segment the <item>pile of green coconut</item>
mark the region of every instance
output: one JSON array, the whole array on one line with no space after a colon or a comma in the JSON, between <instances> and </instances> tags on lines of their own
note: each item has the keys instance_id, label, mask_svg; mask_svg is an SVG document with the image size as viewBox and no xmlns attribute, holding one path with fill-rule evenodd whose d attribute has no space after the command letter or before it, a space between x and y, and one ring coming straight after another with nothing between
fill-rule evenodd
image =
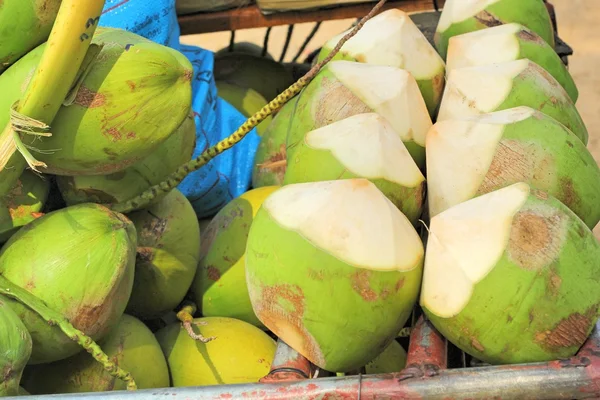
<instances>
[{"instance_id":1,"label":"pile of green coconut","mask_svg":"<svg viewBox=\"0 0 600 400\"><path fill-rule=\"evenodd\" d=\"M65 5L76 0L50 1L44 9L23 7L23 0L6 0L0 10L0 25L22 12L24 26L45 26L36 38L0 31L0 127L7 127L0 135L0 368L0 396L86 392L259 382L269 372L279 338L318 367L319 375L400 372L406 365L406 344L400 334L419 310L451 343L474 358L490 364L530 363L571 357L579 351L600 316L600 245L591 231L600 220L600 169L587 148L588 133L576 107L578 88L555 50L553 25L543 0L446 0L432 45L407 14L394 8L370 19L299 94L258 125L261 142L256 156L251 189L225 206L211 218L199 220L192 204L173 184L173 176L194 154L196 127L191 111L192 64L178 52L122 30L88 26L91 39L72 73L52 114L33 105L39 74L53 47L52 24L68 17ZM295 81L290 69L247 43L215 54L215 73L219 94L249 118ZM318 59L325 59L347 31L325 42Z\"/></svg>"}]
</instances>

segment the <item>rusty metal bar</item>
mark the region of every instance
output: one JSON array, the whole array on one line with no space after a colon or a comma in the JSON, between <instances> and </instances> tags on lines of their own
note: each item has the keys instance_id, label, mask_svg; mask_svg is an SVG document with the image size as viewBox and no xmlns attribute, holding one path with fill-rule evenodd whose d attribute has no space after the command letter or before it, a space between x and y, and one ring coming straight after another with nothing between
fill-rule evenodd
<instances>
[{"instance_id":1,"label":"rusty metal bar","mask_svg":"<svg viewBox=\"0 0 600 400\"><path fill-rule=\"evenodd\" d=\"M262 383L267 383L308 379L312 377L315 370L315 368L308 360L286 344L285 342L279 339L277 343L277 347L274 359L271 365L270 373L259 381Z\"/></svg>"}]
</instances>

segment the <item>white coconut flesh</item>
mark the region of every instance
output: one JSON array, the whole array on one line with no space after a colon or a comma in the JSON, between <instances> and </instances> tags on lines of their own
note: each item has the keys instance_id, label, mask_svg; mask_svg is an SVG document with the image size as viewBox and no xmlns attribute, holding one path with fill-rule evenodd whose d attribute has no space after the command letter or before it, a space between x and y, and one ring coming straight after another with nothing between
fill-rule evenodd
<instances>
[{"instance_id":1,"label":"white coconut flesh","mask_svg":"<svg viewBox=\"0 0 600 400\"><path fill-rule=\"evenodd\" d=\"M513 87L513 80L529 67L531 62L526 59L495 64L471 67L458 68L449 72L448 77L437 120L439 121L449 119L495 111L508 97ZM550 92L554 89L548 85L546 92ZM541 84L544 80L539 80L535 83Z\"/></svg>"},{"instance_id":2,"label":"white coconut flesh","mask_svg":"<svg viewBox=\"0 0 600 400\"><path fill-rule=\"evenodd\" d=\"M423 244L409 220L398 210L376 186L366 179L347 179L343 180L326 181L286 185L269 196L262 206L282 228L296 232L319 249L350 265L360 268L382 271L408 271L417 267L424 254Z\"/></svg>"},{"instance_id":3,"label":"white coconut flesh","mask_svg":"<svg viewBox=\"0 0 600 400\"><path fill-rule=\"evenodd\" d=\"M440 73L445 67L443 60L420 30L405 12L397 9L392 9L381 13L369 20L358 33L344 44L340 51L362 62L373 64L399 67L410 72L416 80L430 79ZM327 41L326 47L331 49L335 47L341 38L349 32L349 30Z\"/></svg>"},{"instance_id":4,"label":"white coconut flesh","mask_svg":"<svg viewBox=\"0 0 600 400\"><path fill-rule=\"evenodd\" d=\"M358 114L309 132L305 137L305 144L310 148L329 151L347 170L358 176L370 179L383 179L407 187L416 187L424 181L424 177L400 138L386 119L375 113L368 113L364 114Z\"/></svg>"},{"instance_id":5,"label":"white coconut flesh","mask_svg":"<svg viewBox=\"0 0 600 400\"><path fill-rule=\"evenodd\" d=\"M450 318L459 314L468 304L476 284L485 278L501 258L508 244L513 218L527 200L530 190L528 184L518 183L464 202L449 209L431 219L425 260L421 300L421 304L434 314L443 318Z\"/></svg>"},{"instance_id":6,"label":"white coconut flesh","mask_svg":"<svg viewBox=\"0 0 600 400\"><path fill-rule=\"evenodd\" d=\"M502 0L446 0L436 29L439 33L445 31L454 24L464 21L474 16L483 11L488 7L493 4L500 2Z\"/></svg>"},{"instance_id":7,"label":"white coconut flesh","mask_svg":"<svg viewBox=\"0 0 600 400\"><path fill-rule=\"evenodd\" d=\"M520 58L520 44L517 33L523 29L522 25L515 23L510 23L476 31L452 37L449 41L447 57L447 71L465 67L485 65L510 61Z\"/></svg>"},{"instance_id":8,"label":"white coconut flesh","mask_svg":"<svg viewBox=\"0 0 600 400\"><path fill-rule=\"evenodd\" d=\"M436 123L427 134L426 149L429 212L432 217L453 206L472 198L477 192L491 165L506 126L528 119L537 112L530 107L517 107L511 109L480 115L442 121Z\"/></svg>"},{"instance_id":9,"label":"white coconut flesh","mask_svg":"<svg viewBox=\"0 0 600 400\"><path fill-rule=\"evenodd\" d=\"M335 61L330 63L328 67L332 74L345 86L349 89L361 100L377 113L386 118L403 141L413 141L421 146L425 146L425 136L432 123L426 104L414 78L409 72L395 67L371 65L347 61Z\"/></svg>"}]
</instances>

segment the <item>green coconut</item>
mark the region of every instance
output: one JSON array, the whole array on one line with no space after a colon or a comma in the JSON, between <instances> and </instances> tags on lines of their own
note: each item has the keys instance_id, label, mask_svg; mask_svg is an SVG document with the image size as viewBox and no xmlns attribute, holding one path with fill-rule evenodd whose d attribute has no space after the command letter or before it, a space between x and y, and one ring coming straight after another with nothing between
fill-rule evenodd
<instances>
[{"instance_id":1,"label":"green coconut","mask_svg":"<svg viewBox=\"0 0 600 400\"><path fill-rule=\"evenodd\" d=\"M246 274L251 302L257 317L268 329L317 366L329 371L347 372L363 367L387 347L407 321L416 302L421 280L424 251L420 237L410 222L373 183L365 179L337 180L286 185L268 197L259 210L250 229L246 251Z\"/></svg>"},{"instance_id":2,"label":"green coconut","mask_svg":"<svg viewBox=\"0 0 600 400\"><path fill-rule=\"evenodd\" d=\"M268 103L265 98L252 88L246 88L225 82L217 81L216 84L219 96L221 97L233 106L246 117L250 118L264 107ZM273 119L270 115L255 127L259 136L262 136Z\"/></svg>"},{"instance_id":3,"label":"green coconut","mask_svg":"<svg viewBox=\"0 0 600 400\"><path fill-rule=\"evenodd\" d=\"M266 186L282 185L287 163L286 158L286 146L288 130L290 126L298 97L295 97L286 103L277 113L263 134L255 155L252 179L252 186L255 188Z\"/></svg>"},{"instance_id":4,"label":"green coconut","mask_svg":"<svg viewBox=\"0 0 600 400\"><path fill-rule=\"evenodd\" d=\"M177 51L150 41L140 36L123 30L111 28L98 28L92 42L104 46L89 68L67 104L61 107L52 124L50 137L31 136L24 141L34 148L33 153L37 159L47 164L44 172L59 175L105 175L120 171L145 158L170 136L182 123L190 111L192 67L188 59ZM8 121L10 106L22 96L41 57L46 44L42 44L29 53L0 76L0 125L4 126Z\"/></svg>"},{"instance_id":5,"label":"green coconut","mask_svg":"<svg viewBox=\"0 0 600 400\"><path fill-rule=\"evenodd\" d=\"M241 87L253 89L263 96L267 101L271 101L295 82L291 73L281 64L270 59L250 54L240 53L228 53L215 58L214 65L214 79L217 81L230 83Z\"/></svg>"},{"instance_id":6,"label":"green coconut","mask_svg":"<svg viewBox=\"0 0 600 400\"><path fill-rule=\"evenodd\" d=\"M147 157L122 171L107 175L77 176L57 176L57 183L62 196L68 205L90 202L107 204L123 202L132 198L153 186L162 182L179 167L183 164L191 160L195 148L196 136L196 127L193 116L189 115L180 127L162 143ZM161 200L165 196L157 196L151 204Z\"/></svg>"},{"instance_id":7,"label":"green coconut","mask_svg":"<svg viewBox=\"0 0 600 400\"><path fill-rule=\"evenodd\" d=\"M586 144L588 140L588 131L575 105L567 93L557 80L544 69L532 61L525 59L488 65L458 68L450 70L437 121L504 110L520 106L527 106L540 111L562 123Z\"/></svg>"},{"instance_id":8,"label":"green coconut","mask_svg":"<svg viewBox=\"0 0 600 400\"><path fill-rule=\"evenodd\" d=\"M173 387L218 385L227 384L255 383L268 374L275 354L276 344L272 338L255 326L237 319L222 317L195 318L192 325L195 332L200 334L207 338L216 338L206 343L192 339L179 321L161 329L155 334L167 360L171 377L171 383Z\"/></svg>"},{"instance_id":9,"label":"green coconut","mask_svg":"<svg viewBox=\"0 0 600 400\"><path fill-rule=\"evenodd\" d=\"M460 119L447 120L436 123L428 133L427 140L428 202L431 217L469 199L518 182L525 182L547 192L561 201L581 218L592 230L600 219L600 168L587 148L574 134L556 120L528 107L518 107L512 109Z\"/></svg>"},{"instance_id":10,"label":"green coconut","mask_svg":"<svg viewBox=\"0 0 600 400\"><path fill-rule=\"evenodd\" d=\"M335 60L342 59L380 65L397 67L406 70L415 78L430 115L434 116L441 99L444 86L445 65L443 60L421 31L411 19L408 14L398 9L391 9L377 15L365 23L360 31L343 45L340 51L333 59ZM323 60L335 47L343 36L350 31L347 31L330 39L323 47L318 57L319 61Z\"/></svg>"},{"instance_id":11,"label":"green coconut","mask_svg":"<svg viewBox=\"0 0 600 400\"><path fill-rule=\"evenodd\" d=\"M223 48L215 52L215 58L218 58L226 54L235 53L243 53L252 55L262 57L263 51L263 47L251 42L243 42L235 42L231 51L229 46ZM270 60L274 60L271 54L267 52L264 57Z\"/></svg>"},{"instance_id":12,"label":"green coconut","mask_svg":"<svg viewBox=\"0 0 600 400\"><path fill-rule=\"evenodd\" d=\"M0 4L0 73L28 52L48 39L53 25L58 13L61 2L61 0L3 0Z\"/></svg>"},{"instance_id":13,"label":"green coconut","mask_svg":"<svg viewBox=\"0 0 600 400\"><path fill-rule=\"evenodd\" d=\"M415 226L422 212L425 194L425 178L416 164L400 138L386 119L374 112L355 115L309 132L298 145L293 159L289 159L283 185L298 183L324 181L339 179L364 178L369 179Z\"/></svg>"},{"instance_id":14,"label":"green coconut","mask_svg":"<svg viewBox=\"0 0 600 400\"><path fill-rule=\"evenodd\" d=\"M179 190L173 189L161 201L142 210L127 215L135 225L138 237L137 244L137 255L133 290L126 311L131 314L143 319L157 318L173 309L182 301L191 285L197 268L200 254L200 231L198 221L192 205Z\"/></svg>"},{"instance_id":15,"label":"green coconut","mask_svg":"<svg viewBox=\"0 0 600 400\"><path fill-rule=\"evenodd\" d=\"M495 64L522 59L528 59L534 62L551 74L561 85L575 103L578 97L578 90L574 81L567 68L560 57L552 47L533 31L518 23L511 23L468 33L452 37L449 42L447 61L447 71L457 68Z\"/></svg>"},{"instance_id":16,"label":"green coconut","mask_svg":"<svg viewBox=\"0 0 600 400\"><path fill-rule=\"evenodd\" d=\"M49 213L29 223L12 236L0 252L0 275L36 296L49 307L65 316L74 327L96 340L102 339L116 324L123 312L131 293L135 263L136 233L134 225L122 215L96 204L81 204ZM81 346L65 335L58 326L52 326L37 314L19 302L8 300L10 305L24 323L32 336L33 348L30 364L48 363L69 357L82 350Z\"/></svg>"},{"instance_id":17,"label":"green coconut","mask_svg":"<svg viewBox=\"0 0 600 400\"><path fill-rule=\"evenodd\" d=\"M4 296L0 296L0 371L2 371L0 382L0 397L15 396L21 395L19 386L24 369L31 355L32 349L32 341L31 336L23 323L11 308Z\"/></svg>"},{"instance_id":18,"label":"green coconut","mask_svg":"<svg viewBox=\"0 0 600 400\"><path fill-rule=\"evenodd\" d=\"M365 366L366 374L379 374L400 372L405 368L407 359L407 354L403 347L394 339L383 352Z\"/></svg>"},{"instance_id":19,"label":"green coconut","mask_svg":"<svg viewBox=\"0 0 600 400\"><path fill-rule=\"evenodd\" d=\"M524 183L517 183L459 204L433 217L430 223L420 304L427 316L438 330L455 345L479 360L492 364L539 362L572 357L588 337L600 316L600 283L597 278L600 273L600 245L590 229L571 211L557 199Z\"/></svg>"},{"instance_id":20,"label":"green coconut","mask_svg":"<svg viewBox=\"0 0 600 400\"><path fill-rule=\"evenodd\" d=\"M145 389L169 387L169 372L167 364L161 349L153 333L139 320L131 316L124 314L119 320L115 327L99 344L109 358L123 369L131 373L139 389ZM31 366L26 369L24 374L23 385L33 395L47 394L56 394L126 390L126 383L108 374L98 362L88 352L81 352L75 356L53 363Z\"/></svg>"},{"instance_id":21,"label":"green coconut","mask_svg":"<svg viewBox=\"0 0 600 400\"><path fill-rule=\"evenodd\" d=\"M11 223L4 228L0 228L0 243L7 241L12 235L22 227L42 215L41 212L45 205L50 189L50 184L47 179L36 174L29 170L25 170L22 174L14 188L5 196L4 200L7 204Z\"/></svg>"},{"instance_id":22,"label":"green coconut","mask_svg":"<svg viewBox=\"0 0 600 400\"><path fill-rule=\"evenodd\" d=\"M333 61L323 68L299 96L287 140L287 154L288 166L294 158L294 154L299 143L301 143L306 133L357 114L375 112L388 120L393 128L402 140L420 169L425 165L425 136L432 123L423 98L420 93L415 79L406 71L396 67L366 64L347 61Z\"/></svg>"},{"instance_id":23,"label":"green coconut","mask_svg":"<svg viewBox=\"0 0 600 400\"><path fill-rule=\"evenodd\" d=\"M555 45L554 28L547 7L543 0L473 0L469 1L459 0L446 0L434 36L435 45L442 57L446 58L449 39L454 36L499 25L511 23L520 23L536 33L554 49Z\"/></svg>"},{"instance_id":24,"label":"green coconut","mask_svg":"<svg viewBox=\"0 0 600 400\"><path fill-rule=\"evenodd\" d=\"M262 329L264 325L259 321L254 312L250 300L246 283L245 264L245 252L248 234L254 217L265 199L280 187L268 186L251 190L234 199L221 209L202 233L202 244L200 261L192 288L195 302L198 306L203 316L209 317L216 316L236 318L252 324Z\"/></svg>"}]
</instances>

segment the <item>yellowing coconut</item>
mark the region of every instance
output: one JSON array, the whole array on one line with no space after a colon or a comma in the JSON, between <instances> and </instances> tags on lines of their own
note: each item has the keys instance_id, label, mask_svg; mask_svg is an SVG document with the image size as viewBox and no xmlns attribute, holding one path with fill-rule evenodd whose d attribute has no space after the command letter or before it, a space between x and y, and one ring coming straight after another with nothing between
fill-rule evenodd
<instances>
[{"instance_id":1,"label":"yellowing coconut","mask_svg":"<svg viewBox=\"0 0 600 400\"><path fill-rule=\"evenodd\" d=\"M246 117L249 118L259 111L268 103L266 99L252 88L245 88L231 83L217 81L216 84L219 96L221 97L233 106ZM272 116L269 116L256 126L257 133L262 136L272 120Z\"/></svg>"},{"instance_id":2,"label":"yellowing coconut","mask_svg":"<svg viewBox=\"0 0 600 400\"><path fill-rule=\"evenodd\" d=\"M294 157L289 160L283 184L325 181L339 179L366 178L375 184L404 215L415 225L421 214L424 200L425 186L425 178L414 161L400 138L386 119L374 112L355 115L307 133L294 152Z\"/></svg>"},{"instance_id":3,"label":"yellowing coconut","mask_svg":"<svg viewBox=\"0 0 600 400\"><path fill-rule=\"evenodd\" d=\"M365 365L386 348L404 325L414 306L420 286L424 251L420 237L410 222L374 184L365 179L337 180L286 185L268 197L259 210L251 226L246 249L246 274L251 302L258 319L272 332L316 365L326 370L344 372L355 370Z\"/></svg>"},{"instance_id":4,"label":"yellowing coconut","mask_svg":"<svg viewBox=\"0 0 600 400\"><path fill-rule=\"evenodd\" d=\"M577 109L568 94L556 79L540 66L529 60L523 59L494 64L470 67L457 68L450 71L438 116L437 121L460 118L466 116L504 110L520 106L527 106L542 112L563 124L587 145L588 135L587 129Z\"/></svg>"},{"instance_id":5,"label":"yellowing coconut","mask_svg":"<svg viewBox=\"0 0 600 400\"><path fill-rule=\"evenodd\" d=\"M378 14L364 24L361 30L343 45L340 51L334 58L362 62L370 64L396 67L406 70L415 78L430 115L433 116L439 104L444 86L445 65L442 59L421 31L410 18L408 14L398 9L391 9ZM319 61L324 59L334 48L342 37L350 31L347 31L330 39L323 47L319 55Z\"/></svg>"},{"instance_id":6,"label":"yellowing coconut","mask_svg":"<svg viewBox=\"0 0 600 400\"><path fill-rule=\"evenodd\" d=\"M205 343L192 339L179 322L170 325L156 332L156 336L166 358L170 371L172 387L219 385L223 384L256 383L260 379L268 374L273 359L275 354L276 344L274 340L258 328L248 323L231 318L207 317L194 319L193 326L195 332L201 334L205 337L216 337L212 341Z\"/></svg>"},{"instance_id":7,"label":"yellowing coconut","mask_svg":"<svg viewBox=\"0 0 600 400\"><path fill-rule=\"evenodd\" d=\"M518 183L461 203L433 217L430 223L420 304L427 316L441 333L462 350L483 361L494 364L538 362L572 357L587 339L600 315L600 245L589 228L571 211L555 198L524 183Z\"/></svg>"}]
</instances>

